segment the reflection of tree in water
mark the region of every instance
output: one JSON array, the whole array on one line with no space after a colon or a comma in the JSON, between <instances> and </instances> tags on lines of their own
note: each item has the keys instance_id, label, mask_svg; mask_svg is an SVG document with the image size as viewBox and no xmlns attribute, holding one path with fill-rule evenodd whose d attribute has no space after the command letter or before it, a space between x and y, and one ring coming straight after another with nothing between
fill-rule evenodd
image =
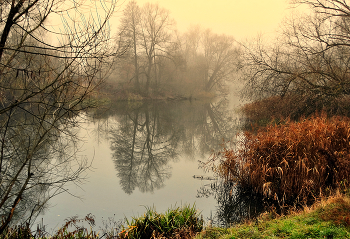
<instances>
[{"instance_id":1,"label":"reflection of tree in water","mask_svg":"<svg viewBox=\"0 0 350 239\"><path fill-rule=\"evenodd\" d=\"M21 110L17 109L10 112L12 114L6 115L10 119L5 127L0 128L0 132L3 137L1 142L0 179L0 189L1 205L0 216L5 220L8 215L13 213L10 223L21 223L26 222L30 224L35 220L37 216L47 208L47 201L54 196L65 191L64 186L67 182L79 180L82 172L88 168L87 161L78 159L76 153L76 139L73 127L75 123L74 118L62 117L58 119L48 115L41 118L28 113L28 109ZM16 201L15 210L12 212ZM18 194L21 197L17 200ZM0 117L5 117L4 114Z\"/></svg>"},{"instance_id":2,"label":"reflection of tree in water","mask_svg":"<svg viewBox=\"0 0 350 239\"><path fill-rule=\"evenodd\" d=\"M110 133L111 147L121 185L126 193L131 194L137 186L141 192L151 192L163 186L166 179L170 178L171 174L169 166L167 166L169 160L176 157L175 146L178 140L174 132L167 132L166 128L161 123L161 116L157 105L150 106L144 103L141 107L137 107L123 115L120 120L120 127L117 129L111 129Z\"/></svg>"},{"instance_id":3,"label":"reflection of tree in water","mask_svg":"<svg viewBox=\"0 0 350 239\"><path fill-rule=\"evenodd\" d=\"M216 215L212 219L215 224L222 226L228 226L232 224L241 222L247 219L254 219L264 211L268 202L264 202L261 195L257 195L248 190L242 190L236 186L233 182L227 181L219 180L213 183L209 183L201 187L197 192L197 197L208 197L212 196L217 200L217 205ZM232 119L232 114L231 114L224 110L227 102L223 101L219 101L216 105L207 105L208 119L211 119L207 124L203 125L204 132L207 132L205 142L218 142L220 139L230 139L230 143L231 147L235 147L237 137L237 133L241 131L241 128L244 124L244 118L242 122L240 118ZM222 150L222 143L215 148L214 152L218 152ZM203 162L204 168L212 167ZM200 144L204 146L210 147L210 144ZM228 143L224 140L224 144Z\"/></svg>"},{"instance_id":4,"label":"reflection of tree in water","mask_svg":"<svg viewBox=\"0 0 350 239\"><path fill-rule=\"evenodd\" d=\"M137 187L143 192L151 192L164 186L165 180L171 177L171 170L168 164L170 161L176 159L180 152L185 153L190 158L194 158L194 155L200 155L203 159L214 150L218 150L221 146L223 139L231 139L236 132L236 122L232 118L232 112L227 109L227 101L222 100L215 102L201 102L197 101L191 102L187 101L181 102L159 102L155 103L145 102L122 104L117 104L113 106L107 111L103 113L95 112L94 119L98 118L99 122L106 122L106 118L110 119L108 127L100 127L109 132L108 133L117 171L123 190L130 195ZM115 123L111 123L113 118Z\"/></svg>"},{"instance_id":5,"label":"reflection of tree in water","mask_svg":"<svg viewBox=\"0 0 350 239\"><path fill-rule=\"evenodd\" d=\"M213 219L214 223L218 225L226 227L231 225L235 223L239 223L247 219L253 219L263 212L265 208L264 206L265 204L262 198L257 195L247 191L243 191L238 188L231 182L216 181L218 182L203 186L199 189L197 193L197 197L205 197L214 196L218 204L216 214Z\"/></svg>"},{"instance_id":6,"label":"reflection of tree in water","mask_svg":"<svg viewBox=\"0 0 350 239\"><path fill-rule=\"evenodd\" d=\"M200 125L198 125L197 130L199 138L199 150L202 154L203 157L205 153L213 151L217 151L221 149L223 141L232 140L237 132L237 121L233 119L231 111L227 109L228 105L228 101L224 98L223 98L214 103L210 102L205 103L202 116L203 118Z\"/></svg>"}]
</instances>

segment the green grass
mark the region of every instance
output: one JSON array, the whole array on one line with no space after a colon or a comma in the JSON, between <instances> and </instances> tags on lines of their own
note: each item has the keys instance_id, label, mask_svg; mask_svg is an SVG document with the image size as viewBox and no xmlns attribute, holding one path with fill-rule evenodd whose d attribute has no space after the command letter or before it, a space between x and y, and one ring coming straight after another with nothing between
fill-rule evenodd
<instances>
[{"instance_id":1,"label":"green grass","mask_svg":"<svg viewBox=\"0 0 350 239\"><path fill-rule=\"evenodd\" d=\"M127 238L131 239L136 238L186 238L204 239L263 238L290 238L294 239L325 238L350 238L350 197L343 194L339 194L322 201L309 208L305 207L303 211L299 212L292 212L288 215L280 216L273 212L267 212L261 215L255 220L240 224L235 225L229 228L222 228L212 227L203 229L203 220L195 206L191 206L177 207L169 209L164 213L157 213L154 208L148 208L144 216L132 218L120 233L118 238ZM5 234L0 236L0 238L12 239L27 238L55 238L80 239L91 238L95 239L100 238L117 238L118 232L108 233L97 233L93 232L92 228L88 229L81 227L78 224L82 222L86 222L93 226L94 222L93 216L89 215L83 219L79 219L73 217L66 221L65 225L52 236L46 235L43 236L33 235L27 227L15 227L7 230ZM67 230L72 227L74 230Z\"/></svg>"},{"instance_id":2,"label":"green grass","mask_svg":"<svg viewBox=\"0 0 350 239\"><path fill-rule=\"evenodd\" d=\"M128 226L120 234L121 238L146 238L161 237L170 238L174 237L185 238L189 238L193 237L196 233L202 231L203 225L203 220L195 207L185 206L183 207L178 207L170 209L166 212L162 214L157 213L154 208L147 208L147 212L143 216L139 217L132 218L132 220L127 222Z\"/></svg>"},{"instance_id":3,"label":"green grass","mask_svg":"<svg viewBox=\"0 0 350 239\"><path fill-rule=\"evenodd\" d=\"M217 238L223 239L234 238L296 238L300 239L317 238L350 238L350 226L349 222L350 210L350 198L342 196L336 196L338 197L331 198L327 201L314 207L314 209L301 212L302 213L293 213L290 215L278 217L274 219L269 219L271 215L268 213L263 215L256 221L237 225L227 229L217 228L209 228L196 237L198 239L204 239L208 238L212 239Z\"/></svg>"},{"instance_id":4,"label":"green grass","mask_svg":"<svg viewBox=\"0 0 350 239\"><path fill-rule=\"evenodd\" d=\"M217 228L208 229L196 238L219 238L223 239L234 238L307 238L350 238L349 228L342 226L336 225L332 222L320 220L319 218L315 218L308 216L289 216L284 218L275 219L271 221L261 222L256 225L246 224L239 225L228 229L223 233L223 229Z\"/></svg>"}]
</instances>

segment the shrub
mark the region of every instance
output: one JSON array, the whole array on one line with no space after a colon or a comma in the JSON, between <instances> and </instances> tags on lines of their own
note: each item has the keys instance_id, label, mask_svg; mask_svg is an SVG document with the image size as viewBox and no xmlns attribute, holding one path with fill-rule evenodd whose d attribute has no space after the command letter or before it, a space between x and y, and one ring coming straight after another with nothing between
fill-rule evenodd
<instances>
[{"instance_id":1,"label":"shrub","mask_svg":"<svg viewBox=\"0 0 350 239\"><path fill-rule=\"evenodd\" d=\"M199 217L199 215L195 207L185 206L181 208L179 207L174 209L170 209L164 214L159 214L153 209L148 208L146 213L141 217L137 218L133 218L130 222L127 220L128 227L120 233L120 238L131 238L129 239L138 238L183 238L191 238L198 232L202 231L203 225L203 219Z\"/></svg>"},{"instance_id":2,"label":"shrub","mask_svg":"<svg viewBox=\"0 0 350 239\"><path fill-rule=\"evenodd\" d=\"M298 120L303 117L308 117L318 112L326 112L328 116L350 116L350 97L347 96L335 98L329 97L317 97L305 96L297 94L289 94L282 97L280 96L274 96L246 104L240 109L247 118L247 123L246 128L249 129L252 125L265 126L272 121L278 122L282 119L289 118L293 120Z\"/></svg>"},{"instance_id":3,"label":"shrub","mask_svg":"<svg viewBox=\"0 0 350 239\"><path fill-rule=\"evenodd\" d=\"M284 125L269 125L258 130L256 134L245 132L240 145L235 149L225 149L214 156L213 160L221 159L217 172L227 180L233 181L241 189L251 190L259 194L263 194L266 199L272 200L280 205L285 205L308 202L327 190L342 187L347 187L350 179L350 119L345 117L333 117L329 119L324 116L316 116L296 122L286 121Z\"/></svg>"}]
</instances>

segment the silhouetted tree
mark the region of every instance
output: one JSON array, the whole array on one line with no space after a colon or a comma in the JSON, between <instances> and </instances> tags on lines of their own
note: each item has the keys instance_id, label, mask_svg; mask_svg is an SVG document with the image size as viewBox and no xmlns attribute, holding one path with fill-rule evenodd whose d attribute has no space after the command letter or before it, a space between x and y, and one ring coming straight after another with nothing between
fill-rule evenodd
<instances>
[{"instance_id":1,"label":"silhouetted tree","mask_svg":"<svg viewBox=\"0 0 350 239\"><path fill-rule=\"evenodd\" d=\"M108 46L108 33L107 22L113 11L114 2L109 5L101 2L105 14L99 9L96 15L91 15L90 19L86 19L80 8L83 2L74 1L70 2L57 0L42 1L38 0L29 1L21 0L0 1L0 78L0 213L2 217L0 225L0 235L11 222L14 215L20 213L30 199L30 195L35 191L38 195L29 216L29 222L34 214L40 211L47 199L56 194L64 191L64 184L69 181L79 180L87 166L86 160L77 158L74 141L76 134L73 129L76 124L76 117L87 105L86 100L101 81L102 75L96 76L105 63L112 52ZM63 31L53 31L47 23L49 18L57 16L63 19Z\"/></svg>"},{"instance_id":2,"label":"silhouetted tree","mask_svg":"<svg viewBox=\"0 0 350 239\"><path fill-rule=\"evenodd\" d=\"M349 42L349 20L350 13L347 1L339 0L326 0L304 1L302 0L293 2L310 5L311 9L311 14L307 16L299 16L287 20L282 35L278 37L277 43L271 46L264 45L261 41L246 47L246 53L242 58L245 62L245 70L242 75L247 84L244 96L254 99L260 99L277 95L282 96L295 95L299 96L300 104L311 108L316 106L318 101L324 104L328 104L337 98L350 95L349 66Z\"/></svg>"},{"instance_id":3,"label":"silhouetted tree","mask_svg":"<svg viewBox=\"0 0 350 239\"><path fill-rule=\"evenodd\" d=\"M141 74L145 80L145 82L142 86L142 91L148 96L150 93L151 83L154 82L154 85L157 85L158 77L157 61L161 55L167 57L167 47L170 43L171 33L175 24L173 20L170 17L169 11L161 7L157 4L146 3L143 7L140 8L135 1L132 1L126 6L119 30L118 37L119 44L122 45L127 53L125 57L126 62L132 62L133 69L130 69L133 73L131 77L126 80L134 79L136 90L140 93L141 79ZM125 67L125 62L121 67Z\"/></svg>"}]
</instances>

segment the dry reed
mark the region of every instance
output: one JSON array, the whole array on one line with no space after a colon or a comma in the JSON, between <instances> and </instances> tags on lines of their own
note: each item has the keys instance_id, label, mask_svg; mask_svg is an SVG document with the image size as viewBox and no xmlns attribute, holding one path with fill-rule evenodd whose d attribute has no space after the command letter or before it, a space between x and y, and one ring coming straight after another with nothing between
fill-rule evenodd
<instances>
[{"instance_id":1,"label":"dry reed","mask_svg":"<svg viewBox=\"0 0 350 239\"><path fill-rule=\"evenodd\" d=\"M336 117L328 118L323 115L313 117L296 122L287 121L282 125L272 125L259 129L256 134L245 132L240 145L235 149L225 149L213 157L213 161L220 160L220 166L216 169L219 174L227 180L234 181L239 188L253 191L281 205L288 205L309 202L331 189L347 187L350 180L350 118L342 117Z\"/></svg>"}]
</instances>

